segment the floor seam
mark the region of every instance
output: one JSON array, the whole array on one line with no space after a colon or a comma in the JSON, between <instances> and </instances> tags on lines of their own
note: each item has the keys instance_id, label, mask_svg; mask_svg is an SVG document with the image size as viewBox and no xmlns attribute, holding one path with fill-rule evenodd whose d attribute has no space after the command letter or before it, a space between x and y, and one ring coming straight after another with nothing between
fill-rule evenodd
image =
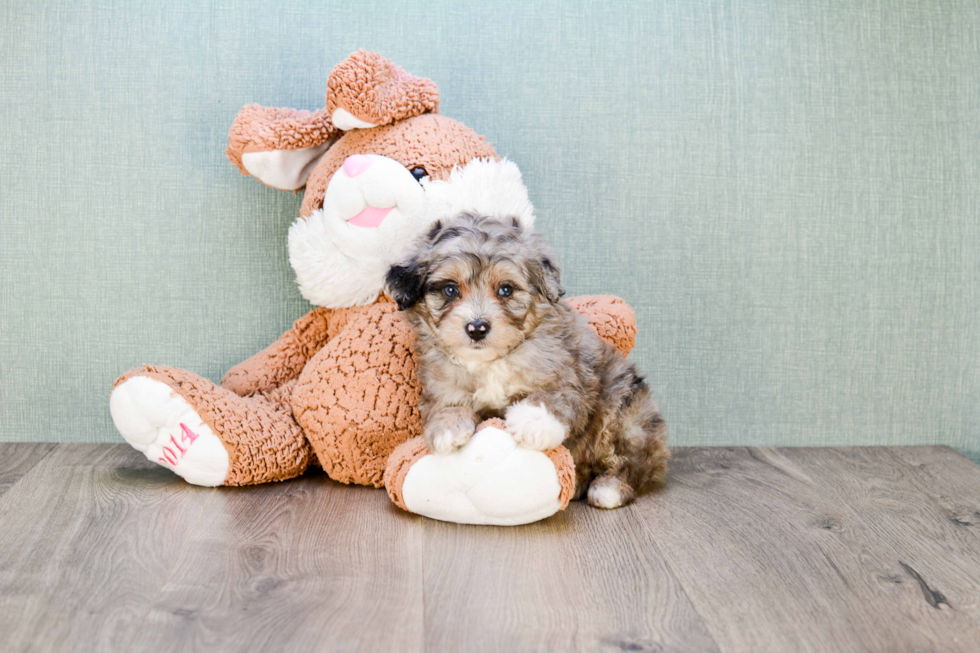
<instances>
[{"instance_id":1,"label":"floor seam","mask_svg":"<svg viewBox=\"0 0 980 653\"><path fill-rule=\"evenodd\" d=\"M158 590L140 621L129 644L126 649L127 653L132 650L139 633L144 625L146 619L158 600L178 563L182 557L187 546L197 529L205 512L217 490L216 488L212 488L211 492L192 528L191 528L171 566L164 578Z\"/></svg>"},{"instance_id":2,"label":"floor seam","mask_svg":"<svg viewBox=\"0 0 980 653\"><path fill-rule=\"evenodd\" d=\"M54 445L37 460L15 481L0 493L0 498L12 489L24 479L34 469L42 462L48 458L62 443L53 443Z\"/></svg>"},{"instance_id":3,"label":"floor seam","mask_svg":"<svg viewBox=\"0 0 980 653\"><path fill-rule=\"evenodd\" d=\"M910 476L918 481L921 481L915 465L905 460L894 452L892 447L882 447L892 459L909 471ZM917 483L912 486L929 501L931 505L935 506L940 512L945 512L945 508L928 492L921 489ZM980 536L971 529L964 529L968 535L980 542ZM972 463L969 459L956 452L950 448L950 452Z\"/></svg>"},{"instance_id":4,"label":"floor seam","mask_svg":"<svg viewBox=\"0 0 980 653\"><path fill-rule=\"evenodd\" d=\"M686 598L692 609L701 621L711 639L715 644L716 648L720 653L724 650L708 621L697 606L693 598L688 592L681 579L675 571L666 555L659 547L656 542L655 535L652 528L648 525L645 518L639 512L634 503L628 507L632 512L633 517L639 521L647 534L650 538L650 544L660 557L671 577L675 579L680 590Z\"/></svg>"},{"instance_id":5,"label":"floor seam","mask_svg":"<svg viewBox=\"0 0 980 653\"><path fill-rule=\"evenodd\" d=\"M420 516L420 555L421 575L422 615L421 649L423 653L427 650L426 644L427 640L426 600L425 569L425 544L424 529L425 517Z\"/></svg>"}]
</instances>

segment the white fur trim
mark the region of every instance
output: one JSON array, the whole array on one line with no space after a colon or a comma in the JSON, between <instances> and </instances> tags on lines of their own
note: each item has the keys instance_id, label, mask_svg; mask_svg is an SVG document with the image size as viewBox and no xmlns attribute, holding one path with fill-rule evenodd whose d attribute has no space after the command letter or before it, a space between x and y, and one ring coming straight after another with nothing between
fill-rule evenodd
<instances>
[{"instance_id":1,"label":"white fur trim","mask_svg":"<svg viewBox=\"0 0 980 653\"><path fill-rule=\"evenodd\" d=\"M365 122L355 117L345 109L337 107L331 115L331 121L336 128L346 131L359 128L363 129L376 127L378 124Z\"/></svg>"},{"instance_id":2,"label":"white fur trim","mask_svg":"<svg viewBox=\"0 0 980 653\"><path fill-rule=\"evenodd\" d=\"M542 451L553 449L561 444L567 433L565 426L552 414L544 407L524 400L510 406L506 412L506 422L508 431L512 433L515 440L521 447Z\"/></svg>"},{"instance_id":3,"label":"white fur trim","mask_svg":"<svg viewBox=\"0 0 980 653\"><path fill-rule=\"evenodd\" d=\"M135 376L116 387L110 396L110 410L114 423L125 440L152 461L172 470L191 484L203 486L220 486L228 475L229 457L223 444L188 403L165 383L147 377ZM190 431L190 437L184 427Z\"/></svg>"},{"instance_id":4,"label":"white fur trim","mask_svg":"<svg viewBox=\"0 0 980 653\"><path fill-rule=\"evenodd\" d=\"M293 191L301 189L305 184L310 174L332 142L327 142L316 146L294 150L277 150L243 153L242 164L251 175L267 185L276 189Z\"/></svg>"},{"instance_id":5,"label":"white fur trim","mask_svg":"<svg viewBox=\"0 0 980 653\"><path fill-rule=\"evenodd\" d=\"M473 160L462 168L455 168L447 181L422 180L421 184L398 162L384 156L366 155L372 157L372 165L354 178L348 177L341 167L333 176L325 193L323 207L308 218L298 218L288 232L290 263L295 271L301 294L314 305L335 308L369 304L382 292L385 276L391 265L402 261L414 241L425 233L434 221L468 211L499 217L515 216L526 226L533 226L534 216L518 167L510 161ZM365 228L347 223L367 206L382 208L394 207L377 228Z\"/></svg>"},{"instance_id":6,"label":"white fur trim","mask_svg":"<svg viewBox=\"0 0 980 653\"><path fill-rule=\"evenodd\" d=\"M498 218L517 217L523 226L532 227L534 223L534 211L518 166L509 160L474 159L463 167L454 167L447 181L436 181L428 183L426 190L430 197L431 210L441 218L451 218L465 211Z\"/></svg>"},{"instance_id":7,"label":"white fur trim","mask_svg":"<svg viewBox=\"0 0 980 653\"><path fill-rule=\"evenodd\" d=\"M509 434L493 426L477 432L464 447L446 455L426 455L412 466L405 477L402 492L406 506L412 512L438 520L470 524L511 525L526 524L546 518L559 510L561 486L554 464L544 453L518 448Z\"/></svg>"}]
</instances>

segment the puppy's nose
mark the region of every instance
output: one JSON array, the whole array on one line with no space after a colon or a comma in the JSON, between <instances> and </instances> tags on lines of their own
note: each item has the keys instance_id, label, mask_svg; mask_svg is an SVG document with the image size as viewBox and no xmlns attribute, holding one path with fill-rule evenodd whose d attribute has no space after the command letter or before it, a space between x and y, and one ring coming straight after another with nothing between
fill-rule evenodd
<instances>
[{"instance_id":1,"label":"puppy's nose","mask_svg":"<svg viewBox=\"0 0 980 653\"><path fill-rule=\"evenodd\" d=\"M466 331L469 338L474 341L480 341L486 337L490 330L490 323L483 319L478 319L467 324Z\"/></svg>"},{"instance_id":2,"label":"puppy's nose","mask_svg":"<svg viewBox=\"0 0 980 653\"><path fill-rule=\"evenodd\" d=\"M342 166L344 171L348 177L353 178L361 174L369 168L373 162L371 158L365 155L356 154L347 157Z\"/></svg>"}]
</instances>

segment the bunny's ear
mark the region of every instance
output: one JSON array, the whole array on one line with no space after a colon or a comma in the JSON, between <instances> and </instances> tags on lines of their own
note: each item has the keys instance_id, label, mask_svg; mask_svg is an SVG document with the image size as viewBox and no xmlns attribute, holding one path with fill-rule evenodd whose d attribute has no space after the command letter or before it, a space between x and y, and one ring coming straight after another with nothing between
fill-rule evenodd
<instances>
[{"instance_id":1,"label":"bunny's ear","mask_svg":"<svg viewBox=\"0 0 980 653\"><path fill-rule=\"evenodd\" d=\"M343 130L358 128L370 128L429 112L437 112L439 100L438 88L431 80L411 75L384 57L376 53L359 50L335 67L329 76L327 85L326 108L333 124Z\"/></svg>"},{"instance_id":2,"label":"bunny's ear","mask_svg":"<svg viewBox=\"0 0 980 653\"><path fill-rule=\"evenodd\" d=\"M253 176L266 185L278 189L295 191L301 189L319 160L341 133L329 120L329 114L324 108L315 112L285 108L273 108L250 104L238 112L229 133L229 144L226 150L227 157L243 174Z\"/></svg>"}]
</instances>

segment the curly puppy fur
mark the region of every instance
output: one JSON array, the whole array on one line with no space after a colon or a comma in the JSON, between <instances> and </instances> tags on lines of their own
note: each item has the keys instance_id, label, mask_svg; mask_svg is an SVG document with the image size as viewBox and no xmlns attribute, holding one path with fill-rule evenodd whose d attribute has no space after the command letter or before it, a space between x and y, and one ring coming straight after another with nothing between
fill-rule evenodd
<instances>
[{"instance_id":1,"label":"curly puppy fur","mask_svg":"<svg viewBox=\"0 0 980 653\"><path fill-rule=\"evenodd\" d=\"M445 453L466 444L480 420L502 416L519 445L544 451L564 444L572 454L576 469L576 499L587 493L590 505L612 509L630 502L636 495L663 480L667 471L666 426L648 388L633 364L589 329L584 319L559 298L564 294L555 257L536 232L522 227L517 219L506 221L464 214L446 223L438 223L417 243L408 261L389 269L386 288L415 331L423 391L421 407L426 445L435 453Z\"/></svg>"}]
</instances>

